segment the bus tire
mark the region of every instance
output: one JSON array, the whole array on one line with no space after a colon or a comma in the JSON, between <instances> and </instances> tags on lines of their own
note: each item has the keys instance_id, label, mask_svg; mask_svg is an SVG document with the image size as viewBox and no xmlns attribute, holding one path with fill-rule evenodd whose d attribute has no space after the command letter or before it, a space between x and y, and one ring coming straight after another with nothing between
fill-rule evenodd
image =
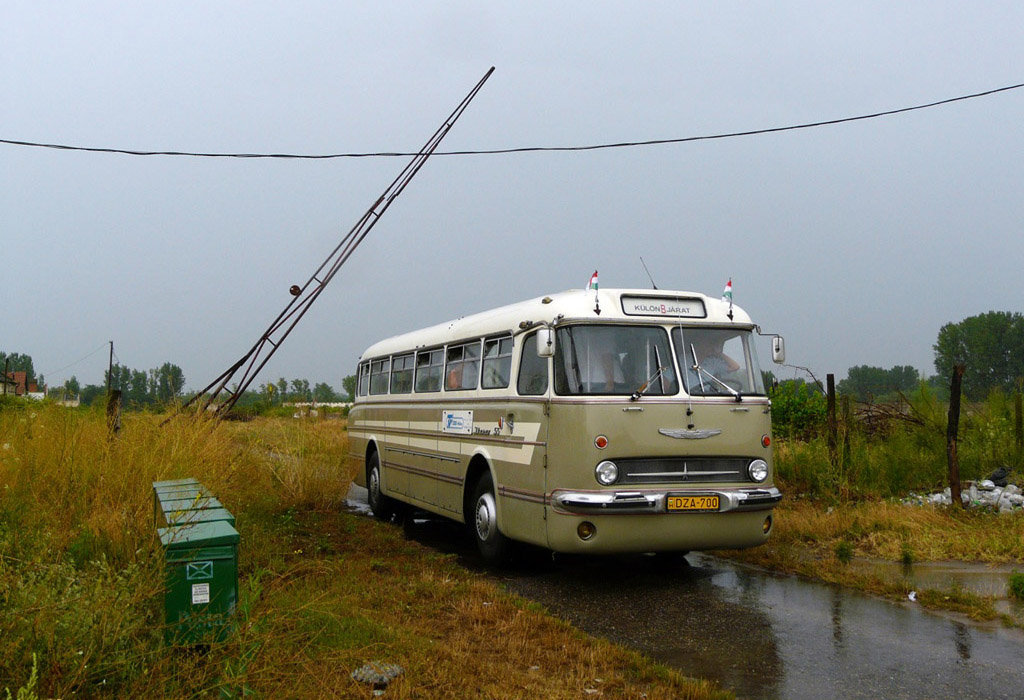
<instances>
[{"instance_id":1,"label":"bus tire","mask_svg":"<svg viewBox=\"0 0 1024 700\"><path fill-rule=\"evenodd\" d=\"M374 450L371 454L367 467L367 501L374 516L378 519L384 521L390 521L396 513L396 502L381 491L381 466L378 452Z\"/></svg>"},{"instance_id":2,"label":"bus tire","mask_svg":"<svg viewBox=\"0 0 1024 700\"><path fill-rule=\"evenodd\" d=\"M500 564L506 561L509 554L510 542L499 530L497 522L497 512L493 481L489 473L484 473L477 481L471 501L472 509L469 515L469 527L482 557L488 564Z\"/></svg>"}]
</instances>

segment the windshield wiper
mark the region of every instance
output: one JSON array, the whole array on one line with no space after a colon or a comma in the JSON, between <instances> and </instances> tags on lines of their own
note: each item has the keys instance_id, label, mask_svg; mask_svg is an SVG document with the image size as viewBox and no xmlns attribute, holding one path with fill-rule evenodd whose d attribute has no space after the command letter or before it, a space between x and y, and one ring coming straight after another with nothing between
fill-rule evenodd
<instances>
[{"instance_id":1,"label":"windshield wiper","mask_svg":"<svg viewBox=\"0 0 1024 700\"><path fill-rule=\"evenodd\" d=\"M661 394L666 394L664 373L667 367L661 365L661 361L660 352L656 344L654 347L655 360L657 369L637 390L633 392L630 398L633 402L639 400L647 390L655 379L659 379L661 383Z\"/></svg>"},{"instance_id":2,"label":"windshield wiper","mask_svg":"<svg viewBox=\"0 0 1024 700\"><path fill-rule=\"evenodd\" d=\"M650 386L650 384L658 378L668 368L666 367L659 366L651 376L635 391L631 394L630 399L632 401L636 401L641 398Z\"/></svg>"},{"instance_id":3,"label":"windshield wiper","mask_svg":"<svg viewBox=\"0 0 1024 700\"><path fill-rule=\"evenodd\" d=\"M712 373L700 366L699 362L697 359L693 344L691 344L691 352L694 362L692 369L698 373L698 379L700 380L702 393L706 393L702 377L705 376L723 388L735 398L737 402L742 402L742 397L741 393L726 384Z\"/></svg>"}]
</instances>

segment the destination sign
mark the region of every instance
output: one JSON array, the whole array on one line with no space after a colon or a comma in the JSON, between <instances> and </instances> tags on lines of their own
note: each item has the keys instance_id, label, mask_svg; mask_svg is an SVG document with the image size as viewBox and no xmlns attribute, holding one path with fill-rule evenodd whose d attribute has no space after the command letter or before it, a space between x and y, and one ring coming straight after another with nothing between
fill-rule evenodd
<instances>
[{"instance_id":1,"label":"destination sign","mask_svg":"<svg viewBox=\"0 0 1024 700\"><path fill-rule=\"evenodd\" d=\"M693 298L630 296L625 295L620 298L624 314L634 316L656 316L678 318L706 318L706 311L702 300Z\"/></svg>"}]
</instances>

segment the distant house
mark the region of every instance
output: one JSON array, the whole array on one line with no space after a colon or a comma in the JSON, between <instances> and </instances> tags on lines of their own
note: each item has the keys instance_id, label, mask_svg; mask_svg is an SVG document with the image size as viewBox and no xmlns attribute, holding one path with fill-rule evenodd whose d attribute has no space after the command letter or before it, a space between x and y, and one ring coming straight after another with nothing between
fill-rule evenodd
<instances>
[{"instance_id":1,"label":"distant house","mask_svg":"<svg viewBox=\"0 0 1024 700\"><path fill-rule=\"evenodd\" d=\"M41 398L42 394L39 390L36 383L27 381L27 372L23 371L15 371L13 372L8 372L5 377L1 371L0 376L2 379L2 392L6 394L13 394L19 396L29 396L33 398Z\"/></svg>"}]
</instances>

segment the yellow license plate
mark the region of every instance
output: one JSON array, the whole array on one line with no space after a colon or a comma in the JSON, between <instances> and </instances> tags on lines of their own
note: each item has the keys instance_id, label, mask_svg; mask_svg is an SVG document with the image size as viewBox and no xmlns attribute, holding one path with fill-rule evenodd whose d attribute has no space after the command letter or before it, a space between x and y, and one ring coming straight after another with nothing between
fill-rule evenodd
<instances>
[{"instance_id":1,"label":"yellow license plate","mask_svg":"<svg viewBox=\"0 0 1024 700\"><path fill-rule=\"evenodd\" d=\"M671 512L694 511L719 511L720 499L718 495L694 495L690 496L674 495L669 495L666 502L667 510Z\"/></svg>"}]
</instances>

